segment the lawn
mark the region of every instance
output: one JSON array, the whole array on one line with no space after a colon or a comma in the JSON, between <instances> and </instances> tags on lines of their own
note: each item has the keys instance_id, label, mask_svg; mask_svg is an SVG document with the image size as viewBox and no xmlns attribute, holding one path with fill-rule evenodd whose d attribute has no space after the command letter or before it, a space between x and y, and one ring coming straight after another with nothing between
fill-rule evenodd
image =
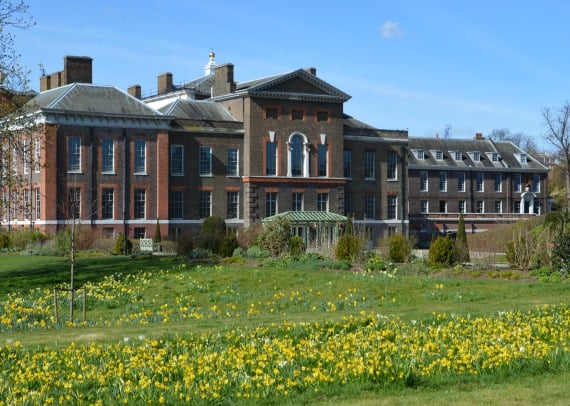
<instances>
[{"instance_id":1,"label":"lawn","mask_svg":"<svg viewBox=\"0 0 570 406\"><path fill-rule=\"evenodd\" d=\"M4 384L16 389L0 395L21 402L81 403L116 398L135 404L143 398L170 403L185 402L306 403L414 404L438 401L461 404L486 403L560 403L570 394L564 383L567 379L570 314L564 307L570 288L568 283L542 284L523 273L459 269L429 272L421 263L368 273L320 269L315 261L256 263L248 265L210 264L186 264L174 258L79 258L77 265L78 286L86 286L87 320L82 323L80 310L71 324L67 319L67 296L60 297L60 324L54 323L52 288L69 280L69 262L62 258L1 256L0 261L0 329L5 340L3 371L13 370L9 358L20 359L18 369L29 368L30 376L22 381L9 373ZM541 381L553 390L547 394L535 389L531 383ZM88 379L91 369L99 364L99 373ZM78 292L76 305L79 311L83 292ZM139 368L132 359L146 359ZM443 336L433 337L434 325ZM59 378L61 385L47 383ZM72 367L65 359L76 359ZM120 365L130 365L127 373Z\"/></svg>"}]
</instances>

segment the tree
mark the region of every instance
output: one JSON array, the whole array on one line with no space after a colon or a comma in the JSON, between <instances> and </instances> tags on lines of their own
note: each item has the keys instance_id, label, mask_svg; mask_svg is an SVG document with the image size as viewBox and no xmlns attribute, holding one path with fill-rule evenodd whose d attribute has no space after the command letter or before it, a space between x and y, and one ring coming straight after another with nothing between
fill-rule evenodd
<instances>
[{"instance_id":1,"label":"tree","mask_svg":"<svg viewBox=\"0 0 570 406\"><path fill-rule=\"evenodd\" d=\"M33 106L27 104L33 93L28 88L28 72L23 69L18 62L19 56L15 49L15 36L11 30L16 29L25 29L31 27L34 23L31 17L26 16L28 6L21 0L1 0L0 5L0 165L3 169L0 175L0 210L6 208L7 212L0 215L6 215L9 229L13 220L11 216L19 212L24 214L32 226L33 221L32 172L31 168L40 164L34 160L36 155L31 152L33 147L39 140L32 138L36 128L35 118L30 114L33 110ZM29 169L27 175L25 169Z\"/></svg>"},{"instance_id":2,"label":"tree","mask_svg":"<svg viewBox=\"0 0 570 406\"><path fill-rule=\"evenodd\" d=\"M546 108L542 109L542 115L547 131L544 137L556 150L557 153L561 156L564 167L566 191L566 199L567 207L570 207L570 120L570 104L567 100L562 106L556 109Z\"/></svg>"},{"instance_id":3,"label":"tree","mask_svg":"<svg viewBox=\"0 0 570 406\"><path fill-rule=\"evenodd\" d=\"M461 263L470 261L469 249L468 245L464 219L462 211L459 216L458 226L457 231L456 242L457 260Z\"/></svg>"},{"instance_id":4,"label":"tree","mask_svg":"<svg viewBox=\"0 0 570 406\"><path fill-rule=\"evenodd\" d=\"M208 250L215 254L219 254L224 239L226 235L226 224L223 218L216 216L210 216L204 220L201 226L198 237L198 246Z\"/></svg>"}]
</instances>

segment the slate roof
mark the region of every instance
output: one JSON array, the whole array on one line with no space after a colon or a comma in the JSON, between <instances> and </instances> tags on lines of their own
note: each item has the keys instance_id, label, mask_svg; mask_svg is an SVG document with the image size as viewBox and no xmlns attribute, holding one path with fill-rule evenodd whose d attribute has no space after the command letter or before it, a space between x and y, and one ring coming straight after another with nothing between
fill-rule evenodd
<instances>
[{"instance_id":1,"label":"slate roof","mask_svg":"<svg viewBox=\"0 0 570 406\"><path fill-rule=\"evenodd\" d=\"M64 111L90 113L100 115L115 115L148 116L161 117L162 114L148 106L144 103L125 92L113 86L105 86L80 83L74 83L42 92L32 99L29 104L35 108Z\"/></svg>"},{"instance_id":2,"label":"slate roof","mask_svg":"<svg viewBox=\"0 0 570 406\"><path fill-rule=\"evenodd\" d=\"M186 83L180 88L185 89L193 89L195 93L203 96L208 97L211 95L211 89L214 85L215 75L211 73L210 75L204 76ZM176 86L175 90L180 90Z\"/></svg>"},{"instance_id":3,"label":"slate roof","mask_svg":"<svg viewBox=\"0 0 570 406\"><path fill-rule=\"evenodd\" d=\"M330 212L320 211L287 211L266 218L261 221L266 222L275 220L279 218L285 218L289 220L294 223L323 222L335 222L346 221L347 217L334 213Z\"/></svg>"},{"instance_id":4,"label":"slate roof","mask_svg":"<svg viewBox=\"0 0 570 406\"><path fill-rule=\"evenodd\" d=\"M489 170L496 170L515 169L519 171L548 172L548 168L512 143L507 141L493 141L489 139L456 139L416 138L410 137L409 142L408 164L410 169L430 169L439 168L449 170L465 168L479 168ZM418 159L417 151L421 149L424 153L424 160ZM439 149L443 154L443 159L437 161L436 153ZM455 151L461 151L461 160L455 160ZM527 157L527 163L521 162L520 157L524 153ZM473 159L478 151L481 160ZM492 160L493 153L497 154L497 161Z\"/></svg>"},{"instance_id":5,"label":"slate roof","mask_svg":"<svg viewBox=\"0 0 570 406\"><path fill-rule=\"evenodd\" d=\"M160 112L166 115L184 119L215 121L236 121L234 117L221 105L215 102L190 100L181 100L179 99L159 109Z\"/></svg>"}]
</instances>

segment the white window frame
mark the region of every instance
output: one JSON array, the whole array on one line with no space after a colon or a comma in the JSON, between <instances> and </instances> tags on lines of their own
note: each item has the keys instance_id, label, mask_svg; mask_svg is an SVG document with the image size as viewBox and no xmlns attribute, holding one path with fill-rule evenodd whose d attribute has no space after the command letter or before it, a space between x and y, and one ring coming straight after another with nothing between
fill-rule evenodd
<instances>
[{"instance_id":1,"label":"white window frame","mask_svg":"<svg viewBox=\"0 0 570 406\"><path fill-rule=\"evenodd\" d=\"M465 172L458 172L457 177L457 188L458 192L465 192L466 190L466 176Z\"/></svg>"},{"instance_id":2,"label":"white window frame","mask_svg":"<svg viewBox=\"0 0 570 406\"><path fill-rule=\"evenodd\" d=\"M426 171L420 171L419 182L420 180L420 192L428 192L429 190L429 173ZM425 188L424 186L425 184Z\"/></svg>"},{"instance_id":3,"label":"white window frame","mask_svg":"<svg viewBox=\"0 0 570 406\"><path fill-rule=\"evenodd\" d=\"M81 173L82 162L81 161L82 156L81 151L81 137L71 136L68 139L68 161L67 159L68 167L68 173Z\"/></svg>"},{"instance_id":4,"label":"white window frame","mask_svg":"<svg viewBox=\"0 0 570 406\"><path fill-rule=\"evenodd\" d=\"M135 154L134 165L134 175L146 175L147 167L147 158L146 160L147 152L147 147L145 139L136 139L134 143Z\"/></svg>"},{"instance_id":5,"label":"white window frame","mask_svg":"<svg viewBox=\"0 0 570 406\"><path fill-rule=\"evenodd\" d=\"M199 176L212 176L212 147L208 146L199 146Z\"/></svg>"},{"instance_id":6,"label":"white window frame","mask_svg":"<svg viewBox=\"0 0 570 406\"><path fill-rule=\"evenodd\" d=\"M176 144L172 144L170 150L170 158L171 176L184 176L184 145Z\"/></svg>"},{"instance_id":7,"label":"white window frame","mask_svg":"<svg viewBox=\"0 0 570 406\"><path fill-rule=\"evenodd\" d=\"M102 157L102 173L109 174L115 174L115 162L114 156L115 158L114 150L115 152L114 138L104 138L102 141L102 149L101 153ZM108 144L109 142L111 147L110 150L110 154L108 154ZM108 160L110 160L110 168L108 168L108 164L109 164Z\"/></svg>"},{"instance_id":8,"label":"white window frame","mask_svg":"<svg viewBox=\"0 0 570 406\"><path fill-rule=\"evenodd\" d=\"M494 180L494 191L497 192L502 192L502 174L500 173L495 173Z\"/></svg>"},{"instance_id":9,"label":"white window frame","mask_svg":"<svg viewBox=\"0 0 570 406\"><path fill-rule=\"evenodd\" d=\"M239 177L239 148L235 147L229 147L227 150L227 176L232 177ZM234 160L233 154L235 154L235 158Z\"/></svg>"},{"instance_id":10,"label":"white window frame","mask_svg":"<svg viewBox=\"0 0 570 406\"><path fill-rule=\"evenodd\" d=\"M439 174L439 191L442 192L447 192L448 189L447 184L447 172L443 171L440 171Z\"/></svg>"}]
</instances>

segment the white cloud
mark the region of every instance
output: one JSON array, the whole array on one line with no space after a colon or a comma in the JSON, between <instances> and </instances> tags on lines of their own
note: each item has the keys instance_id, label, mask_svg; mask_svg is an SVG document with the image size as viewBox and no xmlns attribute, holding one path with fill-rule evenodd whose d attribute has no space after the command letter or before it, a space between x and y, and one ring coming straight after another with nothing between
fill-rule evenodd
<instances>
[{"instance_id":1,"label":"white cloud","mask_svg":"<svg viewBox=\"0 0 570 406\"><path fill-rule=\"evenodd\" d=\"M404 37L404 32L399 23L398 22L388 20L388 21L384 22L380 28L380 31L382 39L398 39Z\"/></svg>"}]
</instances>

